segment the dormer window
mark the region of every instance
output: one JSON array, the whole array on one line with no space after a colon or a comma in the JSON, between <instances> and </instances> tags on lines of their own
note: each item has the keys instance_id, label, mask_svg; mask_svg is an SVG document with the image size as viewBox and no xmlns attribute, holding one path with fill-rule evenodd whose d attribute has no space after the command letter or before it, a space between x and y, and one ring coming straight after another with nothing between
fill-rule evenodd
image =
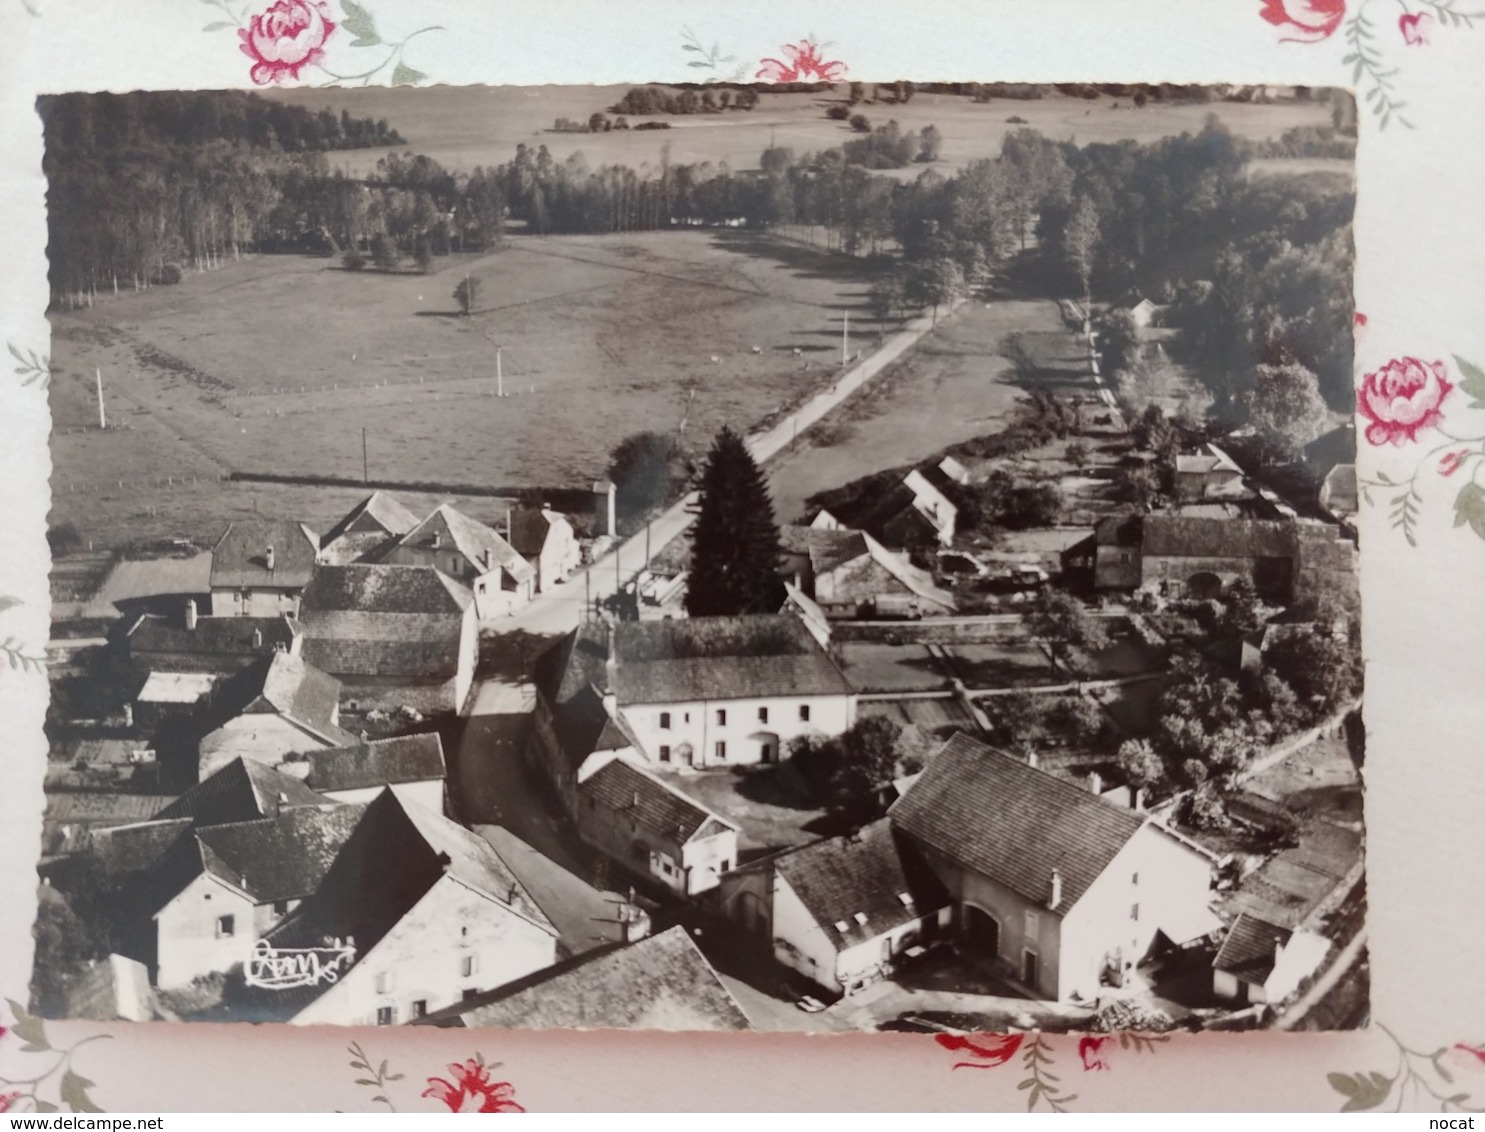
<instances>
[{"instance_id":1,"label":"dormer window","mask_svg":"<svg viewBox=\"0 0 1485 1132\"><path fill-rule=\"evenodd\" d=\"M902 906L906 908L911 906L915 903L912 897L908 892L903 892L898 894L897 898Z\"/></svg>"},{"instance_id":2,"label":"dormer window","mask_svg":"<svg viewBox=\"0 0 1485 1132\"><path fill-rule=\"evenodd\" d=\"M860 926L865 926L867 922L867 915L863 912L857 912L854 916L855 922Z\"/></svg>"},{"instance_id":3,"label":"dormer window","mask_svg":"<svg viewBox=\"0 0 1485 1132\"><path fill-rule=\"evenodd\" d=\"M845 935L849 930L849 926L847 922L843 920L835 922L834 926L838 933Z\"/></svg>"}]
</instances>

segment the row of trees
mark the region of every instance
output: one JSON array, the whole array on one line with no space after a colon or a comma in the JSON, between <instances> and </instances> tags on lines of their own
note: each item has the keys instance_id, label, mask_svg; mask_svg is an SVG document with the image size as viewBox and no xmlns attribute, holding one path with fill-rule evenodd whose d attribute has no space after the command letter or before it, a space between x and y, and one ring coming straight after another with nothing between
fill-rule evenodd
<instances>
[{"instance_id":1,"label":"row of trees","mask_svg":"<svg viewBox=\"0 0 1485 1132\"><path fill-rule=\"evenodd\" d=\"M610 108L612 113L623 115L687 115L726 112L730 110L750 111L756 108L760 99L758 90L748 87L733 88L724 86L714 88L671 90L654 86L632 88Z\"/></svg>"}]
</instances>

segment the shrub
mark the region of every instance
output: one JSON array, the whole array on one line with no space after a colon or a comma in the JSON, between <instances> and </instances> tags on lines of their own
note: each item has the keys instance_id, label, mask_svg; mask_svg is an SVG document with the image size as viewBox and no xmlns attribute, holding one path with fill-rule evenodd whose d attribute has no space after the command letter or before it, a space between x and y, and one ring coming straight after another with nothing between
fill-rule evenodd
<instances>
[{"instance_id":1,"label":"shrub","mask_svg":"<svg viewBox=\"0 0 1485 1132\"><path fill-rule=\"evenodd\" d=\"M839 121L847 121L851 116L849 107L842 105L833 105L827 109L826 114L829 119Z\"/></svg>"},{"instance_id":2,"label":"shrub","mask_svg":"<svg viewBox=\"0 0 1485 1132\"><path fill-rule=\"evenodd\" d=\"M1220 796L1209 786L1203 786L1190 797L1186 807L1187 822L1197 830L1224 831L1231 828L1232 823Z\"/></svg>"},{"instance_id":3,"label":"shrub","mask_svg":"<svg viewBox=\"0 0 1485 1132\"><path fill-rule=\"evenodd\" d=\"M343 267L347 270L354 271L359 271L363 270L367 262L366 258L357 250L353 248L345 253L342 258Z\"/></svg>"},{"instance_id":4,"label":"shrub","mask_svg":"<svg viewBox=\"0 0 1485 1132\"><path fill-rule=\"evenodd\" d=\"M859 133L869 133L871 130L871 125L869 120L865 115L857 114L850 117L849 122L852 129Z\"/></svg>"},{"instance_id":5,"label":"shrub","mask_svg":"<svg viewBox=\"0 0 1485 1132\"><path fill-rule=\"evenodd\" d=\"M158 285L173 285L181 283L184 276L183 269L177 264L169 263L162 266L154 276L152 282Z\"/></svg>"}]
</instances>

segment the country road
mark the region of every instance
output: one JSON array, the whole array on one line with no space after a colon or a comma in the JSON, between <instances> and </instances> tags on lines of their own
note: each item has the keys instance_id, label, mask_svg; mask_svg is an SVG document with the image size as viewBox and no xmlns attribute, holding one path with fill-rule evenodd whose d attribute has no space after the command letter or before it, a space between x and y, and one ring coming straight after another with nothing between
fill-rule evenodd
<instances>
[{"instance_id":1,"label":"country road","mask_svg":"<svg viewBox=\"0 0 1485 1132\"><path fill-rule=\"evenodd\" d=\"M579 624L586 601L606 599L632 580L646 566L646 542L653 556L686 531L694 520L699 495L691 493L650 522L649 530L636 533L598 561L574 573L565 583L543 594L489 631L494 635L518 632L555 637L570 631ZM859 364L844 373L831 387L825 389L768 429L747 439L748 449L762 465L786 448L800 432L808 430L908 351L936 326L932 314L927 314L913 320ZM939 322L947 318L963 303L963 299L940 313Z\"/></svg>"}]
</instances>

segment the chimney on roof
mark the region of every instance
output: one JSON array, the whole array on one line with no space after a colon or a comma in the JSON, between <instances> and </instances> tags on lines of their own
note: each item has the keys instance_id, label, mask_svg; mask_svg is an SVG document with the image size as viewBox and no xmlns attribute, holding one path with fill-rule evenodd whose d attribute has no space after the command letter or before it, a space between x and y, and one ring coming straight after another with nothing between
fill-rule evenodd
<instances>
[{"instance_id":1,"label":"chimney on roof","mask_svg":"<svg viewBox=\"0 0 1485 1132\"><path fill-rule=\"evenodd\" d=\"M268 571L274 571L275 567L275 553L274 548L271 544L266 547L265 554L265 564Z\"/></svg>"},{"instance_id":2,"label":"chimney on roof","mask_svg":"<svg viewBox=\"0 0 1485 1132\"><path fill-rule=\"evenodd\" d=\"M639 807L640 801L640 794L636 789L632 795L631 806L636 809Z\"/></svg>"},{"instance_id":3,"label":"chimney on roof","mask_svg":"<svg viewBox=\"0 0 1485 1132\"><path fill-rule=\"evenodd\" d=\"M261 629L254 627L252 635L252 647L255 651L261 649L263 645L263 637Z\"/></svg>"},{"instance_id":4,"label":"chimney on roof","mask_svg":"<svg viewBox=\"0 0 1485 1132\"><path fill-rule=\"evenodd\" d=\"M441 540L441 533L435 530L432 534L431 541L432 548L436 550L440 548Z\"/></svg>"},{"instance_id":5,"label":"chimney on roof","mask_svg":"<svg viewBox=\"0 0 1485 1132\"><path fill-rule=\"evenodd\" d=\"M1131 786L1130 791L1130 805L1133 810L1142 812L1144 808L1143 787Z\"/></svg>"},{"instance_id":6,"label":"chimney on roof","mask_svg":"<svg viewBox=\"0 0 1485 1132\"><path fill-rule=\"evenodd\" d=\"M1051 890L1048 907L1053 910L1058 908L1062 900L1062 877L1060 871L1054 867L1051 874Z\"/></svg>"},{"instance_id":7,"label":"chimney on roof","mask_svg":"<svg viewBox=\"0 0 1485 1132\"><path fill-rule=\"evenodd\" d=\"M488 549L481 552L480 557L482 568L488 572L492 567L492 552Z\"/></svg>"},{"instance_id":8,"label":"chimney on roof","mask_svg":"<svg viewBox=\"0 0 1485 1132\"><path fill-rule=\"evenodd\" d=\"M1033 750L1029 750L1027 753L1027 765L1034 769L1038 768L1039 764L1038 754Z\"/></svg>"},{"instance_id":9,"label":"chimney on roof","mask_svg":"<svg viewBox=\"0 0 1485 1132\"><path fill-rule=\"evenodd\" d=\"M193 631L197 628L198 615L196 603L194 599L187 599L185 606L185 627L187 631Z\"/></svg>"},{"instance_id":10,"label":"chimney on roof","mask_svg":"<svg viewBox=\"0 0 1485 1132\"><path fill-rule=\"evenodd\" d=\"M1090 792L1095 795L1101 795L1103 787L1103 782L1101 776L1097 770L1089 771L1088 780L1088 784Z\"/></svg>"}]
</instances>

